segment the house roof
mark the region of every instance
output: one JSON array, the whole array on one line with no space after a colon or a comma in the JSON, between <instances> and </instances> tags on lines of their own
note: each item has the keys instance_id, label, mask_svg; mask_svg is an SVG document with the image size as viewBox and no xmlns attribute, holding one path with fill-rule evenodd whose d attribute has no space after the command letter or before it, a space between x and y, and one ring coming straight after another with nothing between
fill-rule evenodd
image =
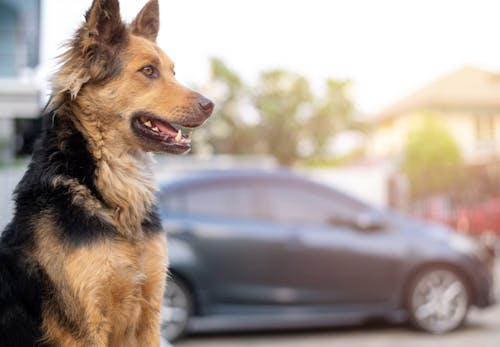
<instances>
[{"instance_id":1,"label":"house roof","mask_svg":"<svg viewBox=\"0 0 500 347\"><path fill-rule=\"evenodd\" d=\"M463 67L444 76L438 79L407 97L388 107L374 117L375 121L383 121L400 115L407 112L422 109L441 109L445 108L452 109L496 109L500 110L500 75L487 71L472 67Z\"/></svg>"}]
</instances>

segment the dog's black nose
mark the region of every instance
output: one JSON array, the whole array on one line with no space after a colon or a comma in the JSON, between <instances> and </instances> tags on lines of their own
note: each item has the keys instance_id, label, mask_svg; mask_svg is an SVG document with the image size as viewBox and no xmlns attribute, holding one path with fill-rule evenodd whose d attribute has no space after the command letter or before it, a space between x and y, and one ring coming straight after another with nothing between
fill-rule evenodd
<instances>
[{"instance_id":1,"label":"dog's black nose","mask_svg":"<svg viewBox=\"0 0 500 347\"><path fill-rule=\"evenodd\" d=\"M200 108L207 118L212 112L214 107L214 106L213 102L207 98L203 96L200 96L199 100L199 104Z\"/></svg>"}]
</instances>

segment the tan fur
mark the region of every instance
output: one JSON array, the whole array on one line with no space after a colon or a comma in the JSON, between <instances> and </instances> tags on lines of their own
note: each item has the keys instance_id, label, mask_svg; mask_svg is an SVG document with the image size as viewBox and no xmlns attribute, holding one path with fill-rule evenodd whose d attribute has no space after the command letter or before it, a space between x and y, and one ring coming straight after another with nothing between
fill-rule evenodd
<instances>
[{"instance_id":1,"label":"tan fur","mask_svg":"<svg viewBox=\"0 0 500 347\"><path fill-rule=\"evenodd\" d=\"M59 346L159 346L159 309L161 303L167 265L166 260L166 240L164 234L158 234L144 239L140 242L121 239L101 242L91 246L75 249L65 248L57 237L57 228L49 213L40 218L36 225L35 246L33 256L45 270L52 283L57 289L59 304L68 318L76 323L83 323L84 330L78 331L77 338L71 332L64 330L58 325L50 302L44 308L43 320L44 340Z\"/></svg>"}]
</instances>

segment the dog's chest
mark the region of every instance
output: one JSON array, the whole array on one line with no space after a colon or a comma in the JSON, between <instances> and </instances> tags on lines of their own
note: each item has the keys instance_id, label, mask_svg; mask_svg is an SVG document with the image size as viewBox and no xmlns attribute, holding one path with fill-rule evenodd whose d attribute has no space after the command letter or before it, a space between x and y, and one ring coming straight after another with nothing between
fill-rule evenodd
<instances>
[{"instance_id":1,"label":"dog's chest","mask_svg":"<svg viewBox=\"0 0 500 347\"><path fill-rule=\"evenodd\" d=\"M108 282L109 290L106 294L108 295L109 318L113 325L112 335L123 336L127 330L134 330L139 322L142 309L142 304L144 300L143 294L149 275L155 269L150 269L146 268L147 259L148 255L144 251L143 246L130 246L119 249L113 257L114 266L112 267Z\"/></svg>"},{"instance_id":2,"label":"dog's chest","mask_svg":"<svg viewBox=\"0 0 500 347\"><path fill-rule=\"evenodd\" d=\"M82 249L69 256L66 268L67 278L71 287L77 289L77 295L83 303L87 310L95 310L99 312L105 312L107 320L112 322L111 340L113 335L123 337L136 330L140 322L141 314L152 306L158 306L158 302L152 302L152 298L158 299L158 295L152 296L163 290L166 270L166 240L164 234L157 234L139 242L117 241L110 241Z\"/></svg>"}]
</instances>

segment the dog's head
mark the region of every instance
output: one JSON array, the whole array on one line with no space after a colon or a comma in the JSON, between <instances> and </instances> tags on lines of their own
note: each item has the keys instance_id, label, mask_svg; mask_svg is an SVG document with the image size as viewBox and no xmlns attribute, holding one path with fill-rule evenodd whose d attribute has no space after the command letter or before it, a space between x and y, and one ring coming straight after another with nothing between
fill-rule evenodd
<instances>
[{"instance_id":1,"label":"dog's head","mask_svg":"<svg viewBox=\"0 0 500 347\"><path fill-rule=\"evenodd\" d=\"M148 151L159 151L180 154L190 151L190 135L182 133L183 128L193 128L202 124L211 114L214 106L211 101L199 94L183 86L176 81L173 61L155 44L159 28L159 13L158 0L149 0L130 25L123 23L121 18L118 0L94 0L82 26L77 32L68 50L63 56L64 63L53 81L53 98L63 97L78 106L81 114L96 116L100 129L105 128L107 137L113 137L117 146Z\"/></svg>"}]
</instances>

